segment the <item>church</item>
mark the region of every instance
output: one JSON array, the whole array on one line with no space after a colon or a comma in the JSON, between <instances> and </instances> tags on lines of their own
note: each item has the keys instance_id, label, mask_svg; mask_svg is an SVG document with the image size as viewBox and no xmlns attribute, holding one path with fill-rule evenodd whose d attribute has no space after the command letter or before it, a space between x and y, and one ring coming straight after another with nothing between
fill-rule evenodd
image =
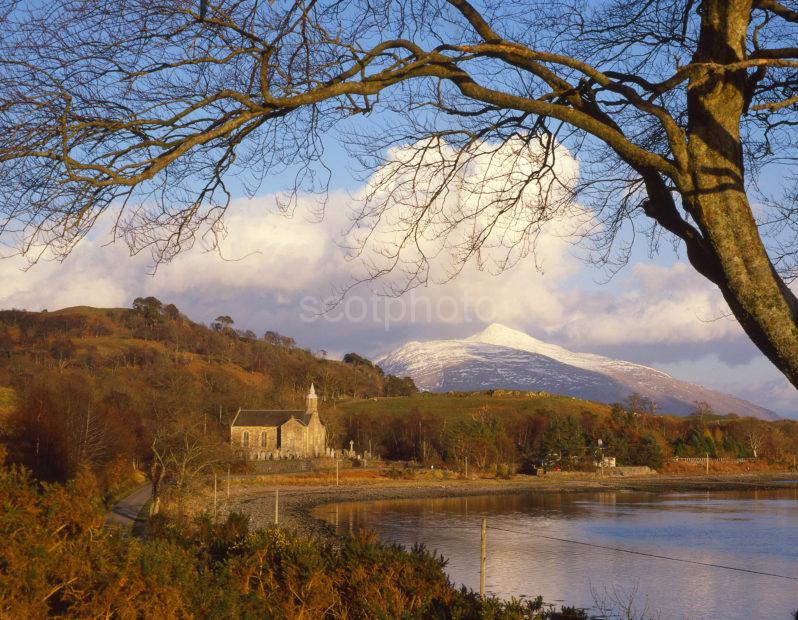
<instances>
[{"instance_id":1,"label":"church","mask_svg":"<svg viewBox=\"0 0 798 620\"><path fill-rule=\"evenodd\" d=\"M239 409L232 422L230 432L231 446L236 456L249 460L265 460L287 458L309 458L326 456L326 429L318 415L318 400L312 383L306 398L306 410L265 410Z\"/></svg>"}]
</instances>

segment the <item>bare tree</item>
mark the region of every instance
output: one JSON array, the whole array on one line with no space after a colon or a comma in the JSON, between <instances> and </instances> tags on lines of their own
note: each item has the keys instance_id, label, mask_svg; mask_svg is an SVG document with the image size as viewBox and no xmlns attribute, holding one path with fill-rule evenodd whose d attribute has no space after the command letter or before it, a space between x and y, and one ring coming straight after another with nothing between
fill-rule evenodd
<instances>
[{"instance_id":1,"label":"bare tree","mask_svg":"<svg viewBox=\"0 0 798 620\"><path fill-rule=\"evenodd\" d=\"M758 458L758 453L762 446L765 440L765 431L757 424L751 424L746 433L746 440L752 452L754 459Z\"/></svg>"},{"instance_id":2,"label":"bare tree","mask_svg":"<svg viewBox=\"0 0 798 620\"><path fill-rule=\"evenodd\" d=\"M152 490L151 494L150 515L158 514L160 508L163 481L167 477L173 480L179 493L184 493L187 483L211 470L217 464L229 457L229 449L212 433L207 433L205 425L191 420L195 416L183 415L161 415L156 410L157 424L151 445L152 458L150 475Z\"/></svg>"},{"instance_id":3,"label":"bare tree","mask_svg":"<svg viewBox=\"0 0 798 620\"><path fill-rule=\"evenodd\" d=\"M63 418L64 445L68 471L77 471L80 465L96 466L108 457L107 442L107 431L103 423L99 420L89 404L85 404L80 407L75 407L74 403L69 403L66 408Z\"/></svg>"},{"instance_id":4,"label":"bare tree","mask_svg":"<svg viewBox=\"0 0 798 620\"><path fill-rule=\"evenodd\" d=\"M798 301L786 282L796 275L797 191L784 167L796 157L795 129L798 118L798 3L790 0L610 0L606 2L515 0L342 1L338 0L219 0L202 4L169 0L67 0L34 4L0 0L0 197L0 230L5 241L35 260L46 247L65 256L105 211L115 220L114 234L136 251L149 247L157 261L167 260L202 236L215 241L229 197L226 178L239 171L253 193L263 176L289 169L296 181L278 204L291 211L300 192L324 192L328 181L321 132L339 127L361 162L376 172L355 215L361 243L388 220L395 235L368 262L367 277L402 272L388 290L400 292L430 279L430 259L446 249L452 256L450 276L471 259L499 271L531 254L542 225L587 206L596 259L612 267L625 263L633 236L646 232L654 251L664 239L683 249L692 266L718 288L747 335L793 384L798 385ZM379 126L347 122L356 115L378 118ZM761 192L760 179L782 182ZM564 161L578 155L579 172Z\"/></svg>"}]
</instances>

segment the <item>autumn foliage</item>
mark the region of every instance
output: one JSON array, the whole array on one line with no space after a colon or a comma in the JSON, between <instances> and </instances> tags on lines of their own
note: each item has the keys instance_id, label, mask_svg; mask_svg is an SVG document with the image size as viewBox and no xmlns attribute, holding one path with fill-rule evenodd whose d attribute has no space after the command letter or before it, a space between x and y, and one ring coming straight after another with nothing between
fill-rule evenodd
<instances>
[{"instance_id":1,"label":"autumn foliage","mask_svg":"<svg viewBox=\"0 0 798 620\"><path fill-rule=\"evenodd\" d=\"M239 407L295 408L301 405L310 382L315 383L323 408L341 400L377 396L406 384L369 364L354 364L328 360L298 347L291 338L269 331L263 338L216 321L213 329L190 321L174 306L151 297L135 299L132 309L101 309L82 307L52 312L0 311L0 415L3 419L2 431L13 461L26 465L38 479L65 481L76 475L80 465L87 465L97 474L102 488L111 488L126 478L135 467L146 469L153 452L153 443L160 437L185 443L186 437L173 438L175 428L202 435L204 444L223 444L227 439L227 425Z\"/></svg>"},{"instance_id":2,"label":"autumn foliage","mask_svg":"<svg viewBox=\"0 0 798 620\"><path fill-rule=\"evenodd\" d=\"M695 413L685 417L655 415L653 403L633 393L623 402L611 406L558 396L523 392L499 395L490 391L480 392L418 395L413 397L344 402L326 413L333 429L340 436L353 439L357 446L372 446L375 452L391 460L409 461L464 470L466 461L471 472L498 472L507 468L530 473L544 463L564 469L595 468L594 463L603 456L614 457L618 465L646 465L658 470L677 471L668 462L675 458L747 459L738 467L725 467L731 472L793 467L793 458L798 452L798 420L768 421L714 413L706 404L697 403Z\"/></svg>"},{"instance_id":3,"label":"autumn foliage","mask_svg":"<svg viewBox=\"0 0 798 620\"><path fill-rule=\"evenodd\" d=\"M410 550L379 544L374 536L363 532L337 546L275 528L250 532L246 516L231 514L224 523L215 523L206 515L181 528L160 517L151 522L146 536L140 539L103 527L103 511L92 475L84 469L68 484L37 484L23 468L11 467L0 470L0 618L38 618L48 616L98 618L335 618L584 618L579 612L554 613L537 599L529 602L482 600L472 592L456 589L443 571L444 561L420 546Z\"/></svg>"}]
</instances>

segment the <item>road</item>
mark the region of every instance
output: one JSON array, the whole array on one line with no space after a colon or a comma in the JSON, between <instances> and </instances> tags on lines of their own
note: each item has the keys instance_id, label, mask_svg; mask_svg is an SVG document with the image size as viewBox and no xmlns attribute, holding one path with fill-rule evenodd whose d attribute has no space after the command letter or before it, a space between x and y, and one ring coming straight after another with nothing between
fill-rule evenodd
<instances>
[{"instance_id":1,"label":"road","mask_svg":"<svg viewBox=\"0 0 798 620\"><path fill-rule=\"evenodd\" d=\"M111 510L106 516L106 524L132 528L136 521L136 519L144 505L151 498L151 485L147 483L138 488L115 504Z\"/></svg>"}]
</instances>

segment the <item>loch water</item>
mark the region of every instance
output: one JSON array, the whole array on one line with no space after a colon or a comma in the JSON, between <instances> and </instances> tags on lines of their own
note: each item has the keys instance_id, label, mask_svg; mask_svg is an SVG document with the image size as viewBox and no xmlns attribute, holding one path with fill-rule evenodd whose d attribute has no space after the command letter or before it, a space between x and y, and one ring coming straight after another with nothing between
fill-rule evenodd
<instances>
[{"instance_id":1,"label":"loch water","mask_svg":"<svg viewBox=\"0 0 798 620\"><path fill-rule=\"evenodd\" d=\"M620 610L631 603L634 617L673 619L791 619L798 608L798 483L787 483L782 489L710 492L650 493L617 491L594 493L532 493L452 498L341 503L318 508L317 515L335 525L341 534L363 528L376 531L383 541L404 544L422 543L448 559L446 570L454 582L478 590L481 518L488 518L486 590L502 597L533 597L541 594L546 602L584 607L598 617L617 617Z\"/></svg>"}]
</instances>

